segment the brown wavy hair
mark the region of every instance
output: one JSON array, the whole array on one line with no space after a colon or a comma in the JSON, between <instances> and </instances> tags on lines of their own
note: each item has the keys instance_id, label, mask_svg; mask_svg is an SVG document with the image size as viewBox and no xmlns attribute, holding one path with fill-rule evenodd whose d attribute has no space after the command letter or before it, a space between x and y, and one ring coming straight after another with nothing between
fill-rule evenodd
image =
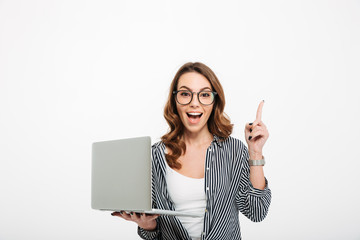
<instances>
[{"instance_id":1,"label":"brown wavy hair","mask_svg":"<svg viewBox=\"0 0 360 240\"><path fill-rule=\"evenodd\" d=\"M179 79L184 73L191 72L195 72L204 76L211 84L213 91L217 92L212 112L208 120L207 124L209 132L219 137L220 141L224 141L232 133L233 127L229 118L224 112L225 100L223 89L218 79L213 71L209 67L202 63L198 62L188 62L181 67L177 72L171 84L167 102L164 109L164 116L170 128L167 134L163 135L161 138L166 147L170 148L170 153L166 153L165 157L170 167L177 169L181 169L181 164L177 161L180 156L186 152L186 145L182 138L184 131L184 126L178 114L175 99L172 91L176 91Z\"/></svg>"}]
</instances>

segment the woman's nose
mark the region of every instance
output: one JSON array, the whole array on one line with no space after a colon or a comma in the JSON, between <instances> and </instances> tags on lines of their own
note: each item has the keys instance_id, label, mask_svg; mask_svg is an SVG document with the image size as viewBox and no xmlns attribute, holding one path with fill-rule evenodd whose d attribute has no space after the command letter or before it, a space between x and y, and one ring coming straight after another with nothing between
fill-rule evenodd
<instances>
[{"instance_id":1,"label":"woman's nose","mask_svg":"<svg viewBox=\"0 0 360 240\"><path fill-rule=\"evenodd\" d=\"M190 106L199 106L200 104L197 93L193 93L193 97L190 103Z\"/></svg>"}]
</instances>

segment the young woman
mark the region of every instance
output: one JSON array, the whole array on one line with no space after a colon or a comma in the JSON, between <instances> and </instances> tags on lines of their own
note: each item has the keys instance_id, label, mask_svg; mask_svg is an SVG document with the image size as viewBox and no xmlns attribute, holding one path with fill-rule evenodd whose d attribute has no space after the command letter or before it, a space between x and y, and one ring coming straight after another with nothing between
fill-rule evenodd
<instances>
[{"instance_id":1,"label":"young woman","mask_svg":"<svg viewBox=\"0 0 360 240\"><path fill-rule=\"evenodd\" d=\"M215 239L220 240L241 239L239 219L239 211L254 222L262 221L267 214L271 199L271 192L267 185L263 170L264 161L262 151L264 145L269 136L266 126L261 120L262 109L264 101L260 103L255 121L245 125L245 135L248 148L242 141L230 136L233 126L224 112L225 98L221 84L211 69L200 62L193 63L189 62L185 64L178 70L171 84L168 100L164 110L164 116L170 127L169 132L163 136L161 141L156 143L152 146L153 206L155 208L200 213L204 214L202 218L165 216L117 212L111 214L138 223L138 235L144 239Z\"/></svg>"}]
</instances>

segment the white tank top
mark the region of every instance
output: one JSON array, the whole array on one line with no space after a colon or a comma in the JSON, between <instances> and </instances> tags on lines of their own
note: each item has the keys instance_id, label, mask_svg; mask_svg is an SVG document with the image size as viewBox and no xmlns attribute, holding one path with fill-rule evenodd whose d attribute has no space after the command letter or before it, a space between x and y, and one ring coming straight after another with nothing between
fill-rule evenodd
<instances>
[{"instance_id":1,"label":"white tank top","mask_svg":"<svg viewBox=\"0 0 360 240\"><path fill-rule=\"evenodd\" d=\"M177 172L170 167L165 160L167 170L166 177L167 187L170 197L174 203L176 211L183 211L196 213L203 214L202 218L197 217L197 218L182 216L177 216L177 217L188 232L190 236L193 240L201 239L201 235L203 228L204 214L206 206L206 198L204 190L204 178L198 179L185 176Z\"/></svg>"}]
</instances>

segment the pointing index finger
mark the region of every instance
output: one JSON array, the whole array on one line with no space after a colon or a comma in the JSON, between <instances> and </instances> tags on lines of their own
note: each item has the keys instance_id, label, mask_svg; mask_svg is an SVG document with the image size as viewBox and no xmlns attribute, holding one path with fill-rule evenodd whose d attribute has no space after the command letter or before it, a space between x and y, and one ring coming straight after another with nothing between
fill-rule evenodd
<instances>
[{"instance_id":1,"label":"pointing index finger","mask_svg":"<svg viewBox=\"0 0 360 240\"><path fill-rule=\"evenodd\" d=\"M257 110L256 121L261 121L262 113L262 109L264 104L264 100L262 100L259 105Z\"/></svg>"}]
</instances>

